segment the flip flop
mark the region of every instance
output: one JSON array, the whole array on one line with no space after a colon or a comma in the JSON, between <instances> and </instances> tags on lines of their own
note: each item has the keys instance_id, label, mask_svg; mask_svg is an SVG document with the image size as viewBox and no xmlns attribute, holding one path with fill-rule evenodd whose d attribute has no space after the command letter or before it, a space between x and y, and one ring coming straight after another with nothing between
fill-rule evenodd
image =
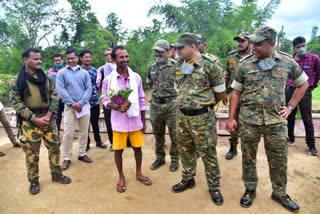
<instances>
[{"instance_id":1,"label":"flip flop","mask_svg":"<svg viewBox=\"0 0 320 214\"><path fill-rule=\"evenodd\" d=\"M127 187L120 185L118 182L116 188L117 192L121 193L125 192L126 188Z\"/></svg>"},{"instance_id":2,"label":"flip flop","mask_svg":"<svg viewBox=\"0 0 320 214\"><path fill-rule=\"evenodd\" d=\"M145 177L143 179L135 178L142 183L147 186L151 186L152 184L151 178L150 180L147 176L143 176Z\"/></svg>"}]
</instances>

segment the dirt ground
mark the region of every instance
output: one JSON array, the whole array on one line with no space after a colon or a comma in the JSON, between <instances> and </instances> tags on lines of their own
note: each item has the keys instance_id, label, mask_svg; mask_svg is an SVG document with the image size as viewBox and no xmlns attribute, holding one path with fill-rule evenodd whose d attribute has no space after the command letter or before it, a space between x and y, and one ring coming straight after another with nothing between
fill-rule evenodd
<instances>
[{"instance_id":1,"label":"dirt ground","mask_svg":"<svg viewBox=\"0 0 320 214\"><path fill-rule=\"evenodd\" d=\"M224 197L224 204L220 206L215 205L211 200L205 180L202 161L198 160L198 169L196 179L196 187L181 193L173 193L170 187L181 180L181 168L176 172L169 172L170 157L166 157L166 165L155 171L150 170L149 165L154 161L154 140L153 135L145 135L145 145L143 149L143 172L153 180L153 185L148 187L135 180L135 163L132 150L127 148L124 153L124 168L127 188L125 193L117 193L115 187L117 180L117 173L112 152L93 147L87 154L95 161L90 165L77 160L77 139L74 145L74 154L71 167L64 173L72 178L73 182L69 186L51 182L47 151L45 147L41 147L40 168L40 174L41 192L36 195L31 195L28 190L29 186L26 176L25 157L21 149L12 148L3 128L0 128L0 151L6 152L6 156L0 158L0 213L31 213L35 214L58 213L78 214L87 213L151 214L164 213L182 214L204 213L225 213L229 214L254 213L271 213L275 214L290 213L277 203L271 200L271 184L269 178L267 162L262 141L260 144L257 163L259 179L256 198L251 208L242 208L239 204L240 198L244 191L244 187L241 177L241 153L229 162L224 156L228 149L228 137L220 137L217 149L222 178L221 183L221 190ZM305 151L304 139L299 138L295 146L290 146L289 153L288 185L287 190L290 195L301 207L300 214L320 214L320 157L311 157ZM107 143L107 133L102 133L103 140Z\"/></svg>"}]
</instances>

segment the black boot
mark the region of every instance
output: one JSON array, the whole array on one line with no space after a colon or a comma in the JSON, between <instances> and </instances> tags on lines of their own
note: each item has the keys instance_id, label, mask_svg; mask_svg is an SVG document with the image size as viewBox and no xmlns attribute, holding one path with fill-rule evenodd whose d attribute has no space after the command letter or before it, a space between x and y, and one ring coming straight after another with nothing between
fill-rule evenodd
<instances>
[{"instance_id":1,"label":"black boot","mask_svg":"<svg viewBox=\"0 0 320 214\"><path fill-rule=\"evenodd\" d=\"M192 179L188 180L183 180L179 183L175 185L172 187L172 191L176 193L185 191L187 189L191 189L191 188L195 187L195 181L193 177Z\"/></svg>"},{"instance_id":2,"label":"black boot","mask_svg":"<svg viewBox=\"0 0 320 214\"><path fill-rule=\"evenodd\" d=\"M40 185L38 180L37 180L30 182L29 192L33 195L34 195L40 192Z\"/></svg>"},{"instance_id":3,"label":"black boot","mask_svg":"<svg viewBox=\"0 0 320 214\"><path fill-rule=\"evenodd\" d=\"M226 152L225 158L228 160L234 159L232 158L238 154L237 150L237 146L235 145L231 145L230 150L229 150L227 154Z\"/></svg>"},{"instance_id":4,"label":"black boot","mask_svg":"<svg viewBox=\"0 0 320 214\"><path fill-rule=\"evenodd\" d=\"M254 190L247 190L246 188L245 192L241 198L240 203L241 206L247 208L251 206L256 196L256 191Z\"/></svg>"}]
</instances>

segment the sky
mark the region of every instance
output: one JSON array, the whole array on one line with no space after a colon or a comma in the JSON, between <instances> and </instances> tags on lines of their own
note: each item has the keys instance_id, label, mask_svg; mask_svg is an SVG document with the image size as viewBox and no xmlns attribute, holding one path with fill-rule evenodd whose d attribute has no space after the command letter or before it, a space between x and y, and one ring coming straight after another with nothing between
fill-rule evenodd
<instances>
[{"instance_id":1,"label":"sky","mask_svg":"<svg viewBox=\"0 0 320 214\"><path fill-rule=\"evenodd\" d=\"M280 32L282 26L285 26L284 30L287 38L292 39L298 36L304 36L309 42L312 30L312 27L316 25L320 28L320 0L282 0L279 6L276 10L271 20L266 24ZM97 17L101 24L106 25L106 16L112 12L117 14L118 18L122 20L123 27L130 30L138 29L140 27L152 26L152 18L147 17L148 10L154 5L157 0L140 0L136 1L128 0L116 0L112 1L100 0L88 0L92 7L92 11L96 13ZM262 6L269 1L265 0L259 0L259 5ZM174 3L180 2L179 0L167 0L167 2ZM240 4L242 0L234 0L235 4ZM64 1L66 0L59 0Z\"/></svg>"}]
</instances>

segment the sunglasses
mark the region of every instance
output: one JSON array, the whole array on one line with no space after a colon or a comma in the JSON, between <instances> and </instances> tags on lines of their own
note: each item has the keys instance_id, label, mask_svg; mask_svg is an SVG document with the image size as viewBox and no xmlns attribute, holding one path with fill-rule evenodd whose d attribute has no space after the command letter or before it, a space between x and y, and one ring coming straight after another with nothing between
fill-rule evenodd
<instances>
[{"instance_id":1,"label":"sunglasses","mask_svg":"<svg viewBox=\"0 0 320 214\"><path fill-rule=\"evenodd\" d=\"M155 50L155 53L158 54L163 54L165 52L163 51Z\"/></svg>"}]
</instances>

